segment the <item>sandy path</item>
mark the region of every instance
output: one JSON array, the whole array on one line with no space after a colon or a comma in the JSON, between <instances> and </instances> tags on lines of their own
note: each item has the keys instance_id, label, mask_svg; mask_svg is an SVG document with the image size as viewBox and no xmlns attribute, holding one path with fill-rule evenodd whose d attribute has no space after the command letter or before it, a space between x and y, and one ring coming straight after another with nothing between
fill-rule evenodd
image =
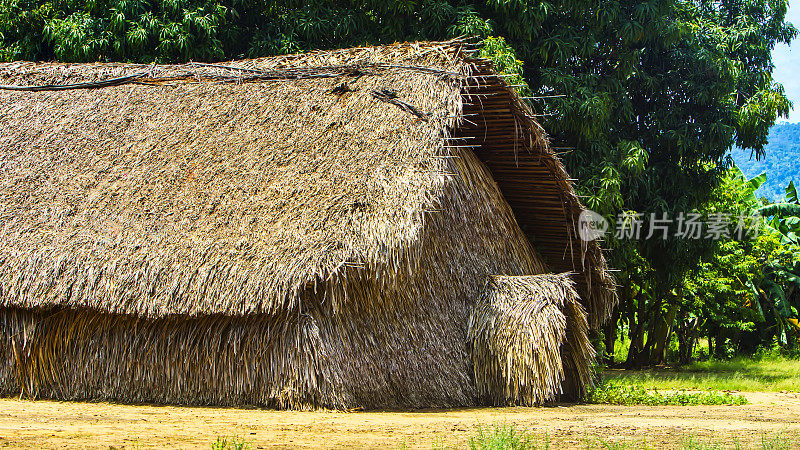
<instances>
[{"instance_id":1,"label":"sandy path","mask_svg":"<svg viewBox=\"0 0 800 450\"><path fill-rule=\"evenodd\" d=\"M764 393L748 393L751 404L740 406L654 407L645 406L569 405L541 408L489 408L404 412L286 412L252 409L137 406L97 403L69 403L0 399L0 446L31 448L152 448L207 448L219 436L240 436L251 442L254 448L304 447L351 448L369 447L396 448L401 447L428 448L437 443L463 447L467 438L478 426L502 423L519 425L537 434L547 434L553 447L584 447L587 442L596 443L601 436L607 443L621 440L641 442L657 447L675 447L691 433L700 439L737 440L744 443L759 441L765 433L771 435L782 432L800 436L800 398L798 394Z\"/></svg>"}]
</instances>

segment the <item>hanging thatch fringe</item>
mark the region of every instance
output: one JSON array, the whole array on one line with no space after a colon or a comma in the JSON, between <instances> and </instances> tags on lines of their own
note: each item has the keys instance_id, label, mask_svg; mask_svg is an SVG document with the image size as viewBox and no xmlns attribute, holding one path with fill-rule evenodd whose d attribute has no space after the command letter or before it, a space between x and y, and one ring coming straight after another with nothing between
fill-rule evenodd
<instances>
[{"instance_id":1,"label":"hanging thatch fringe","mask_svg":"<svg viewBox=\"0 0 800 450\"><path fill-rule=\"evenodd\" d=\"M515 93L497 76L486 61L469 58L460 41L339 50L208 65L149 66L126 64L0 63L0 84L8 86L64 86L95 82L97 89L0 90L0 165L0 391L58 398L224 404L252 403L282 407L408 407L468 405L477 402L476 386L467 343L467 320L489 274L517 276L571 271L593 327L602 321L614 303L613 284L597 244L577 241L574 221L582 210L561 164L549 148L546 137ZM570 393L585 387L588 353L580 307L568 301L547 314L564 317L565 342L540 354L559 352ZM552 380L533 377L544 385L520 387L526 402L550 398ZM132 83L104 83L145 72Z\"/></svg>"},{"instance_id":2,"label":"hanging thatch fringe","mask_svg":"<svg viewBox=\"0 0 800 450\"><path fill-rule=\"evenodd\" d=\"M469 320L468 338L472 346L472 356L478 393L496 405L518 404L533 405L554 400L561 394L573 398L579 396L591 382L589 365L595 354L588 339L588 329L585 312L581 306L568 273L560 275L510 276L495 276L490 278ZM567 386L568 390L561 389L568 370L578 370Z\"/></svg>"}]
</instances>

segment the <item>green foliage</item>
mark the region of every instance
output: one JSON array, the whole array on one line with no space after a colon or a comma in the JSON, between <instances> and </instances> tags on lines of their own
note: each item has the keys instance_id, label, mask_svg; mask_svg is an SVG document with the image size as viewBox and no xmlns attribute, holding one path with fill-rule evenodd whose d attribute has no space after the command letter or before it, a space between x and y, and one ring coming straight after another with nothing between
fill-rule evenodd
<instances>
[{"instance_id":1,"label":"green foliage","mask_svg":"<svg viewBox=\"0 0 800 450\"><path fill-rule=\"evenodd\" d=\"M800 307L800 247L800 203L794 183L790 182L785 191L784 202L767 205L759 208L755 211L765 217L765 235L756 242L756 249L761 251L761 259L762 269L761 276L753 280L752 286L755 297L761 301L760 313L768 315L769 322L775 324L779 343L783 345L789 344L790 336L797 336L800 331L798 311Z\"/></svg>"},{"instance_id":2,"label":"green foliage","mask_svg":"<svg viewBox=\"0 0 800 450\"><path fill-rule=\"evenodd\" d=\"M509 84L523 86L517 90L521 95L530 95L531 93L523 74L523 62L517 58L513 48L507 43L503 37L498 37L488 36L484 41L478 56L483 58L487 58L492 60L498 70L503 74L512 75L506 79Z\"/></svg>"},{"instance_id":3,"label":"green foliage","mask_svg":"<svg viewBox=\"0 0 800 450\"><path fill-rule=\"evenodd\" d=\"M234 5L215 1L167 0L99 0L88 2L74 1L0 0L0 54L5 60L24 59L38 60L54 58L63 61L119 60L124 61L170 61L196 59L212 60L222 58L236 47L235 37L239 28L234 20L238 12Z\"/></svg>"},{"instance_id":4,"label":"green foliage","mask_svg":"<svg viewBox=\"0 0 800 450\"><path fill-rule=\"evenodd\" d=\"M751 280L758 278L761 267L757 254L750 243L744 240L752 232L758 233L761 225L748 223L737 224L743 229L737 237L734 232L731 239L724 239L711 243L708 251L704 254L696 268L687 273L684 283L684 310L713 324L725 328L739 330L751 330L759 316L750 308L752 293ZM750 215L759 206L754 193L767 178L763 174L748 180L735 165L726 175L721 185L714 191L709 202L704 206L703 211L706 215L722 212L733 216L733 220L738 222L739 218Z\"/></svg>"},{"instance_id":5,"label":"green foliage","mask_svg":"<svg viewBox=\"0 0 800 450\"><path fill-rule=\"evenodd\" d=\"M86 61L109 60L149 62L160 61L215 60L296 52L310 49L355 46L370 43L388 43L398 40L439 39L460 35L488 36L492 30L491 18L482 16L474 4L458 1L425 0L418 2L395 0L376 2L369 0L339 2L320 0L310 2L282 1L245 2L240 0L95 0L88 2L72 0L0 0L0 55L5 60L26 59L30 60L53 59L64 61Z\"/></svg>"},{"instance_id":6,"label":"green foliage","mask_svg":"<svg viewBox=\"0 0 800 450\"><path fill-rule=\"evenodd\" d=\"M753 296L749 282L759 269L757 258L745 248L745 244L733 240L719 242L711 255L700 262L696 271L690 272L687 277L684 290L686 301L685 308L694 314L725 328L732 328L738 330L753 330L753 322L759 318L751 308L748 299Z\"/></svg>"},{"instance_id":7,"label":"green foliage","mask_svg":"<svg viewBox=\"0 0 800 450\"><path fill-rule=\"evenodd\" d=\"M782 243L786 245L796 245L800 243L798 236L800 233L800 203L794 183L791 181L785 189L784 202L769 204L756 209L755 212L767 218L767 231L777 234L780 238Z\"/></svg>"},{"instance_id":8,"label":"green foliage","mask_svg":"<svg viewBox=\"0 0 800 450\"><path fill-rule=\"evenodd\" d=\"M587 403L626 405L649 405L653 406L664 405L678 405L682 406L693 405L740 405L747 404L747 399L741 396L713 391L709 392L688 392L681 390L674 392L662 393L657 390L649 390L637 385L627 385L610 382L599 385L587 394Z\"/></svg>"},{"instance_id":9,"label":"green foliage","mask_svg":"<svg viewBox=\"0 0 800 450\"><path fill-rule=\"evenodd\" d=\"M792 182L787 188L785 198L792 201L765 205L753 195L767 179L764 174L749 180L734 166L705 207L706 211L727 210L735 214L755 214L757 238L747 240L727 239L716 242L702 257L697 269L689 272L684 282L685 298L682 309L703 320L700 326L705 334L717 330L731 330L735 332L757 332L760 338L774 334L781 345L788 345L790 336L797 333L798 310L800 303L797 293L800 286L800 254L797 237L800 232L800 222L796 191ZM765 215L766 221L757 217Z\"/></svg>"},{"instance_id":10,"label":"green foliage","mask_svg":"<svg viewBox=\"0 0 800 450\"><path fill-rule=\"evenodd\" d=\"M564 113L546 124L558 144L577 148L566 156L570 172L581 181L579 188L588 206L612 218L627 210L674 217L697 210L732 213L723 200L710 197L727 179L726 151L735 143L762 156L768 130L778 115L786 115L788 104L780 86L771 81L770 52L775 43L790 40L797 31L784 23L786 2L689 2L631 4L629 9L615 5L600 9L600 17L614 30L624 30L619 42L607 52L619 57L610 68L598 54L591 73L580 73L582 83L555 89L578 94L554 107ZM745 330L752 321L735 299L745 294L747 277L740 280L728 276L730 267L739 265L737 272L755 267L746 245L726 244L721 248L709 241L672 238L634 241L610 239L611 265L619 269L622 299L619 321L629 329L633 350L628 353L628 365L659 364L676 318L681 326L696 319L706 301L693 299L692 295L702 289L707 300L712 292L726 292L715 300L720 315L732 313L741 317L721 323ZM688 287L683 281L710 268L716 271L712 284ZM733 252L741 256L715 260L707 255ZM599 43L602 28L589 32ZM683 307L684 299L696 303L690 308ZM595 77L589 90L580 89ZM576 100L584 96L583 105Z\"/></svg>"}]
</instances>

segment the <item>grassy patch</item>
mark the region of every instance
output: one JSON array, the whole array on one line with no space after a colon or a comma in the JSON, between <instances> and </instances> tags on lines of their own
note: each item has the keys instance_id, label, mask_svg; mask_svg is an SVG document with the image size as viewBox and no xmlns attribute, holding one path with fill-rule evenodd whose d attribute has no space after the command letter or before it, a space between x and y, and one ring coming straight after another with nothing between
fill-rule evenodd
<instances>
[{"instance_id":1,"label":"grassy patch","mask_svg":"<svg viewBox=\"0 0 800 450\"><path fill-rule=\"evenodd\" d=\"M800 391L800 360L790 359L777 355L767 355L757 358L737 358L725 361L715 360L694 363L688 366L673 370L664 369L641 371L629 371L609 370L604 373L604 379L620 384L635 385L647 389L674 390L763 391L779 392L784 391Z\"/></svg>"},{"instance_id":2,"label":"grassy patch","mask_svg":"<svg viewBox=\"0 0 800 450\"><path fill-rule=\"evenodd\" d=\"M479 426L477 434L468 440L468 448L471 450L496 450L507 449L512 450L545 449L549 448L549 440L545 437L544 439L536 437L524 430L517 429L512 425L503 425L488 429Z\"/></svg>"},{"instance_id":3,"label":"grassy patch","mask_svg":"<svg viewBox=\"0 0 800 450\"><path fill-rule=\"evenodd\" d=\"M248 450L252 448L251 444L243 438L235 437L217 437L216 441L211 444L211 450Z\"/></svg>"},{"instance_id":4,"label":"grassy patch","mask_svg":"<svg viewBox=\"0 0 800 450\"><path fill-rule=\"evenodd\" d=\"M733 405L747 404L747 399L742 396L719 392L689 392L681 391L665 393L655 390L651 390L635 385L627 385L615 383L605 383L600 385L587 394L587 403L626 405L722 405L728 404Z\"/></svg>"},{"instance_id":5,"label":"grassy patch","mask_svg":"<svg viewBox=\"0 0 800 450\"><path fill-rule=\"evenodd\" d=\"M691 436L683 440L680 450L725 450L729 449L733 450L748 449L775 450L790 450L794 441L784 434L778 434L773 436L763 435L759 443L750 446L744 445L735 438L731 442L725 443L717 441L704 441Z\"/></svg>"},{"instance_id":6,"label":"grassy patch","mask_svg":"<svg viewBox=\"0 0 800 450\"><path fill-rule=\"evenodd\" d=\"M528 450L549 449L551 445L550 439L547 435L539 436L511 425L499 425L491 428L479 428L476 434L469 439L467 446L468 450ZM760 442L748 445L734 438L727 440L711 439L713 440L702 439L690 434L685 436L676 436L677 446L680 450L741 450L745 449L778 450L791 449L795 440L783 433L772 435L763 435ZM645 440L639 439L616 441L610 441L600 438L585 437L582 447L586 449L627 450L652 448ZM553 448L559 448L558 443L553 443ZM436 450L448 448L435 446Z\"/></svg>"}]
</instances>

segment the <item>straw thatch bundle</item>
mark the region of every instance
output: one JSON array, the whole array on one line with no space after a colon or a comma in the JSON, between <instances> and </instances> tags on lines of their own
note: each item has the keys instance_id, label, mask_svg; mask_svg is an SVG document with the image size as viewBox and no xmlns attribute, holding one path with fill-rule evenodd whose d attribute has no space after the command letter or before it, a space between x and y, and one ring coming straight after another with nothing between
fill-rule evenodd
<instances>
[{"instance_id":1,"label":"straw thatch bundle","mask_svg":"<svg viewBox=\"0 0 800 450\"><path fill-rule=\"evenodd\" d=\"M616 297L598 245L578 240L574 222L582 210L561 165L525 106L486 61L471 58L465 44L455 41L353 49L207 65L146 66L126 64L0 64L0 200L0 393L56 398L211 404L253 404L289 408L409 407L471 405L493 389L492 369L474 368L467 337L469 316L485 290L487 277L570 272L592 327L604 321ZM587 385L586 314L574 301L572 282L564 276L531 280L536 292L558 291L535 301L526 293L518 301L544 303L541 319L528 312L521 334L534 346L520 351L553 369L550 374L514 378L520 397L506 395L502 402L536 403L554 398L560 391L578 393ZM531 324L547 322L539 335L531 334Z\"/></svg>"},{"instance_id":2,"label":"straw thatch bundle","mask_svg":"<svg viewBox=\"0 0 800 450\"><path fill-rule=\"evenodd\" d=\"M476 381L480 395L499 405L520 403L533 405L548 401L562 393L572 397L580 393L580 389L591 384L591 375L586 362L594 358L594 350L588 338L588 326L585 313L568 274L555 275L544 274L528 276L494 276L490 278L469 321L468 337L473 348L472 355ZM562 386L566 376L571 383L564 392Z\"/></svg>"}]
</instances>

